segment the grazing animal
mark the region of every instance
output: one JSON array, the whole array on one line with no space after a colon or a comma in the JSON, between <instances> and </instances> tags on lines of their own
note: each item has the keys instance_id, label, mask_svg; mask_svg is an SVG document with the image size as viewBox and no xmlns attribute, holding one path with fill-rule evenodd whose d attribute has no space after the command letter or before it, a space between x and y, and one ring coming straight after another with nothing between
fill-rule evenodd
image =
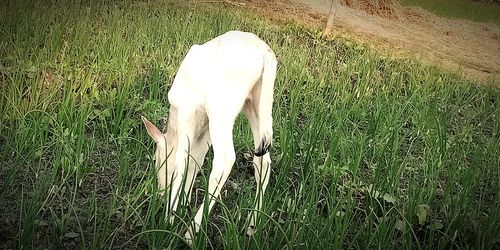
<instances>
[{"instance_id":1,"label":"grazing animal","mask_svg":"<svg viewBox=\"0 0 500 250\"><path fill-rule=\"evenodd\" d=\"M148 133L156 143L155 161L158 172L159 190L170 190L169 203L170 213L168 218L173 222L173 213L177 208L179 200L183 200L189 203L194 179L203 163L205 155L212 144L214 152L213 166L209 178L208 191L209 213L230 173L235 160L232 129L237 116L242 110L248 119L253 135L255 151L253 161L257 186L255 211L249 215L250 219L247 234L253 235L258 210L260 210L263 202L263 196L269 181L271 161L269 151L272 140L272 110L274 82L276 77L277 61L274 53L268 45L254 34L238 31L230 31L201 45L193 45L182 62L168 94L170 105L167 132L164 134L143 116L142 118ZM203 203L198 210L190 227L185 235L187 242L191 244L194 233L198 232L201 224L203 212L207 204ZM187 199L179 199L181 187Z\"/></svg>"}]
</instances>

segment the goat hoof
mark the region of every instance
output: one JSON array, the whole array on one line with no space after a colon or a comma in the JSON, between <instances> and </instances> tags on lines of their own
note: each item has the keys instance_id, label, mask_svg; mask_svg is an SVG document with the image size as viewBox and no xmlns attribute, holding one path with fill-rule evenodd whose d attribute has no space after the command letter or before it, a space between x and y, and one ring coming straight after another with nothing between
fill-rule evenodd
<instances>
[{"instance_id":1,"label":"goat hoof","mask_svg":"<svg viewBox=\"0 0 500 250\"><path fill-rule=\"evenodd\" d=\"M184 239L185 238L186 243L190 246L194 245L193 244L192 240L192 236L189 230L185 233Z\"/></svg>"},{"instance_id":2,"label":"goat hoof","mask_svg":"<svg viewBox=\"0 0 500 250\"><path fill-rule=\"evenodd\" d=\"M175 219L175 215L173 213L169 215L167 212L165 215L165 222L170 225L173 225Z\"/></svg>"},{"instance_id":3,"label":"goat hoof","mask_svg":"<svg viewBox=\"0 0 500 250\"><path fill-rule=\"evenodd\" d=\"M253 236L255 232L255 228L254 226L250 226L247 228L247 232L246 232L249 237Z\"/></svg>"}]
</instances>

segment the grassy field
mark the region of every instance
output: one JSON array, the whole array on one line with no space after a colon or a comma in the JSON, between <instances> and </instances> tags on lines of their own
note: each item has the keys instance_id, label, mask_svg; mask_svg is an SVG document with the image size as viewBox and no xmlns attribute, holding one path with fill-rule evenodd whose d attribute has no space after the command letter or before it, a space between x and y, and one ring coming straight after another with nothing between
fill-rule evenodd
<instances>
[{"instance_id":1,"label":"grassy field","mask_svg":"<svg viewBox=\"0 0 500 250\"><path fill-rule=\"evenodd\" d=\"M245 236L246 216L253 206L255 187L252 165L243 155L252 151L252 136L246 121L238 117L234 131L237 160L219 202L195 242L195 248L266 249L402 249L468 248L487 249L500 246L500 215L500 92L498 88L469 82L456 73L448 72L410 60L396 60L344 39L320 39L319 32L290 23L271 24L260 17L220 4L214 8L181 6L167 1L79 1L60 3L56 1L11 1L0 5L0 248L43 248L66 249L71 248L168 249L187 248L180 236L202 200L211 163L211 155L196 183L194 203L178 212L179 217L171 226L164 222L165 200L157 195L155 170L152 162L153 144L138 118L141 113L159 125L168 112L167 90L183 57L192 44L204 42L228 30L237 29L254 32L270 44L280 61L275 89L273 170L256 234L252 239Z\"/></svg>"},{"instance_id":2,"label":"grassy field","mask_svg":"<svg viewBox=\"0 0 500 250\"><path fill-rule=\"evenodd\" d=\"M419 6L436 14L439 15L452 18L460 18L472 20L480 22L489 22L494 23L500 26L500 3L497 3L486 0L481 1L465 0L399 0L399 2L405 6Z\"/></svg>"}]
</instances>

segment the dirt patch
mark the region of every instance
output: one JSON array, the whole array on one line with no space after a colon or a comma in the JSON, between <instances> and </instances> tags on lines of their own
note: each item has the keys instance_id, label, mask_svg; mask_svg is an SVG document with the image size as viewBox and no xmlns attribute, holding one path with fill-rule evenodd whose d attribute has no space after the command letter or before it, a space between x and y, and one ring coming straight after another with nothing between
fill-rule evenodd
<instances>
[{"instance_id":1,"label":"dirt patch","mask_svg":"<svg viewBox=\"0 0 500 250\"><path fill-rule=\"evenodd\" d=\"M430 64L437 64L449 70L459 70L469 79L500 84L500 27L494 24L481 23L460 19L452 19L442 18L417 7L403 7L398 4L382 4L390 1L378 1L378 6L367 4L362 1L355 5L353 1L345 0L338 7L334 24L333 35L345 36L364 43L369 43L377 49L397 57L406 56L416 57ZM246 1L243 6L264 14L272 20L293 20L303 24L324 27L330 6L329 1L321 0L278 0L274 1L256 0Z\"/></svg>"}]
</instances>

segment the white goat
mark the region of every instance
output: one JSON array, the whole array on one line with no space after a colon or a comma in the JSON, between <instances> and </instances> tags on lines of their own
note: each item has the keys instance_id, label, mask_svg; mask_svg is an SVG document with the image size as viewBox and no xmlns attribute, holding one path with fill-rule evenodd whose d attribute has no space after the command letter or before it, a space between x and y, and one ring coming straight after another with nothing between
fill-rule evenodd
<instances>
[{"instance_id":1,"label":"white goat","mask_svg":"<svg viewBox=\"0 0 500 250\"><path fill-rule=\"evenodd\" d=\"M142 118L148 132L157 145L155 156L160 190L171 188L169 203L170 212L176 211L181 185L185 182L184 193L189 204L194 179L211 144L213 145L214 154L213 165L209 178L208 192L210 196L208 211L212 209L213 205L229 175L235 160L232 131L235 119L242 110L249 121L253 133L255 152L253 161L257 186L255 210L261 209L264 194L269 180L271 159L268 151L272 141L272 114L273 92L277 63L275 55L269 46L254 34L238 31L230 31L201 45L193 45L182 62L168 94L168 98L171 106L166 134L161 133L153 124L143 117ZM194 232L197 233L201 224L205 203L203 203L194 217ZM248 234L253 234L257 214L254 210L250 215ZM193 230L189 228L185 236L188 243L192 243ZM169 219L173 222L173 216L171 212Z\"/></svg>"}]
</instances>

